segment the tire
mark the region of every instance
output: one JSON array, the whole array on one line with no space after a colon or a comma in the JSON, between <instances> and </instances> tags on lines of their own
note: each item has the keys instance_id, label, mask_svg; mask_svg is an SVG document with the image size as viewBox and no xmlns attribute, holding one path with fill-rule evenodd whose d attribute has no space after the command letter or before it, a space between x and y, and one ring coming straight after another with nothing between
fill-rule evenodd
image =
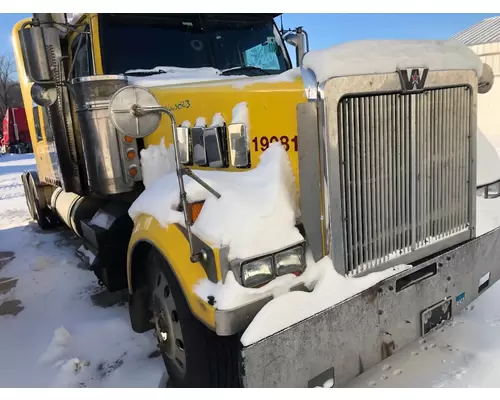
<instances>
[{"instance_id":1,"label":"tire","mask_svg":"<svg viewBox=\"0 0 500 400\"><path fill-rule=\"evenodd\" d=\"M156 336L169 378L168 386L177 388L224 387L240 387L239 361L240 347L240 335L225 337L219 336L194 317L190 310L181 288L175 276L163 256L157 251L153 249L149 254L147 264L147 276L151 307ZM165 342L165 331L167 337Z\"/></svg>"},{"instance_id":2,"label":"tire","mask_svg":"<svg viewBox=\"0 0 500 400\"><path fill-rule=\"evenodd\" d=\"M28 179L27 174L23 174L22 176L22 180L25 196L25 198L27 206L30 216L31 220L35 221L35 216L33 199L32 198L29 187L29 183Z\"/></svg>"},{"instance_id":3,"label":"tire","mask_svg":"<svg viewBox=\"0 0 500 400\"><path fill-rule=\"evenodd\" d=\"M27 196L28 209L30 210L30 214L33 220L37 222L38 225L41 230L48 230L52 229L57 225L57 221L53 218L52 214L49 209L44 208L44 209L41 208L37 197L35 185L33 179L28 175L26 178L27 181L29 201Z\"/></svg>"}]
</instances>

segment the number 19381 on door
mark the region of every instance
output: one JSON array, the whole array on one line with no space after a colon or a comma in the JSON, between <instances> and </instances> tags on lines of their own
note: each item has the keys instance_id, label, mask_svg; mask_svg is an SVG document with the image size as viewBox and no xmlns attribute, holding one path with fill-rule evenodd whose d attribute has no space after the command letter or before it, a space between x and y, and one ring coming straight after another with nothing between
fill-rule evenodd
<instances>
[{"instance_id":1,"label":"number 19381 on door","mask_svg":"<svg viewBox=\"0 0 500 400\"><path fill-rule=\"evenodd\" d=\"M284 136L270 136L272 137L265 136L255 137L252 139L253 147L255 151L260 151L258 150L264 151L268 148L271 143L276 142L280 142L283 146L286 151L290 151L289 150L297 152L298 150L298 139L296 134L294 137Z\"/></svg>"}]
</instances>

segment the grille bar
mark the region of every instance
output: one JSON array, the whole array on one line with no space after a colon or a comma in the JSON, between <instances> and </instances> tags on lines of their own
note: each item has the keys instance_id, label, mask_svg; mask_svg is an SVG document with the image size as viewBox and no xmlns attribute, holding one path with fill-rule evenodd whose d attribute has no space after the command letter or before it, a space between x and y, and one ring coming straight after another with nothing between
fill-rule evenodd
<instances>
[{"instance_id":1,"label":"grille bar","mask_svg":"<svg viewBox=\"0 0 500 400\"><path fill-rule=\"evenodd\" d=\"M390 94L346 97L339 102L339 144L341 195L343 218L344 259L347 274L353 275L381 265L388 261L469 229L468 200L470 105L470 93L465 86L432 90L417 94Z\"/></svg>"}]
</instances>

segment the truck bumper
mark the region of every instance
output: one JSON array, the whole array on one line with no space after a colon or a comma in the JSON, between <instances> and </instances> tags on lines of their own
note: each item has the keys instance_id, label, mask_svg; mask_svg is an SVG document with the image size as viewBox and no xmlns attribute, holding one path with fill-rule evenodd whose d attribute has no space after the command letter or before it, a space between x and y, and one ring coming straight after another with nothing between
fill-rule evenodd
<instances>
[{"instance_id":1,"label":"truck bumper","mask_svg":"<svg viewBox=\"0 0 500 400\"><path fill-rule=\"evenodd\" d=\"M417 264L412 268L381 282L375 286L284 330L242 349L242 382L244 387L309 387L322 386L329 380L336 386L343 386L354 378L407 345L437 328L440 324L456 315L500 278L500 227L480 237Z\"/></svg>"}]
</instances>

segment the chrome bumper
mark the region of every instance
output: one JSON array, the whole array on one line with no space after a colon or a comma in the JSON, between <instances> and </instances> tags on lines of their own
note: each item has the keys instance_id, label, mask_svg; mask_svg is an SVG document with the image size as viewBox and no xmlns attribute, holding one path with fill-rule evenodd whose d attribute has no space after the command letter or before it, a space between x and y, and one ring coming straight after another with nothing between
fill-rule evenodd
<instances>
[{"instance_id":1,"label":"chrome bumper","mask_svg":"<svg viewBox=\"0 0 500 400\"><path fill-rule=\"evenodd\" d=\"M342 386L365 371L422 336L424 323L429 315L426 311L445 300L451 300L449 310L451 317L461 311L500 278L500 228L418 264L411 269L394 276L347 300L248 347L242 349L242 382L244 387L308 387L321 386L329 379L333 379L336 386Z\"/></svg>"}]
</instances>

